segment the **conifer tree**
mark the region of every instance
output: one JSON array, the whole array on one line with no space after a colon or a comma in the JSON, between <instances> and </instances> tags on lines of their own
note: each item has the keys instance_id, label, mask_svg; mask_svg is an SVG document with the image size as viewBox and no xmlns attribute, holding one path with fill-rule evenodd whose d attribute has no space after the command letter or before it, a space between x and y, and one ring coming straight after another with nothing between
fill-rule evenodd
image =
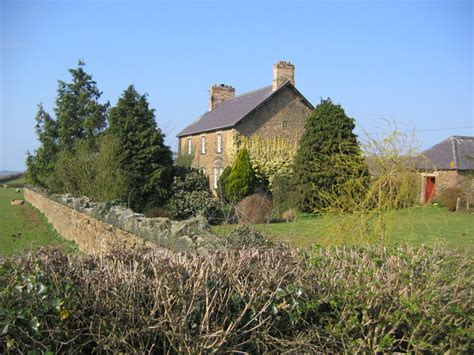
<instances>
[{"instance_id":1,"label":"conifer tree","mask_svg":"<svg viewBox=\"0 0 474 355\"><path fill-rule=\"evenodd\" d=\"M223 200L227 200L225 191L225 187L227 182L227 180L232 170L232 166L227 166L223 171L220 176L218 180L217 193L219 197L225 199Z\"/></svg>"},{"instance_id":2,"label":"conifer tree","mask_svg":"<svg viewBox=\"0 0 474 355\"><path fill-rule=\"evenodd\" d=\"M141 211L148 207L163 206L169 194L169 188L172 181L173 164L171 151L164 143L164 135L157 126L155 120L154 109L150 109L146 95L140 95L131 84L123 93L115 107L111 108L109 115L109 132L117 138L122 146L121 155L122 167L127 179L128 192L131 198L131 206L134 210Z\"/></svg>"},{"instance_id":3,"label":"conifer tree","mask_svg":"<svg viewBox=\"0 0 474 355\"><path fill-rule=\"evenodd\" d=\"M40 144L39 148L35 151L35 155L30 155L28 152L27 161L27 178L31 183L45 187L49 185L48 178L52 175L58 151L58 129L56 121L45 111L42 104L39 104L37 114L35 118L36 122L35 131L38 137Z\"/></svg>"},{"instance_id":4,"label":"conifer tree","mask_svg":"<svg viewBox=\"0 0 474 355\"><path fill-rule=\"evenodd\" d=\"M110 103L100 104L98 101L102 94L98 89L96 83L89 74L84 71L85 62L79 61L77 69L69 69L72 79L72 83L67 83L59 80L55 111L58 126L60 149L72 150L75 140L84 138L92 143L104 129L106 125L106 113Z\"/></svg>"},{"instance_id":5,"label":"conifer tree","mask_svg":"<svg viewBox=\"0 0 474 355\"><path fill-rule=\"evenodd\" d=\"M228 201L238 201L251 194L254 192L256 184L256 179L254 170L251 163L249 154L246 148L239 149L239 151L236 159L232 167L232 169L225 182L225 194Z\"/></svg>"},{"instance_id":6,"label":"conifer tree","mask_svg":"<svg viewBox=\"0 0 474 355\"><path fill-rule=\"evenodd\" d=\"M335 104L329 99L322 99L320 103L309 116L305 124L305 132L301 138L295 160L295 176L301 198L300 209L304 211L312 211L326 208L328 202L323 196L327 193L333 193L337 190L337 186L342 184L348 179L361 174L366 174L364 165L356 135L353 131L355 127L354 119L347 116L341 106ZM343 160L349 163L344 166L335 166L334 162ZM346 159L340 159L341 155Z\"/></svg>"}]
</instances>

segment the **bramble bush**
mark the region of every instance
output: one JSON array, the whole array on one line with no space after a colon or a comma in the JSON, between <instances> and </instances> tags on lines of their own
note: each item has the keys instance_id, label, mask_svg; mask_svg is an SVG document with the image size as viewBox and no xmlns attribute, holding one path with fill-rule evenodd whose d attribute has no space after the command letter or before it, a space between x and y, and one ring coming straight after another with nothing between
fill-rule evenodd
<instances>
[{"instance_id":1,"label":"bramble bush","mask_svg":"<svg viewBox=\"0 0 474 355\"><path fill-rule=\"evenodd\" d=\"M160 250L117 252L104 255L67 256L58 251L41 251L29 256L4 260L0 270L0 352L49 352L176 353L241 352L374 353L391 352L468 353L474 346L472 335L474 311L472 300L473 277L472 262L468 257L439 249L399 247L389 249L379 246L364 248L315 248L305 254L282 246L274 248L261 239L259 247L231 248L222 253L210 252L207 257L182 255ZM243 238L249 234L243 229Z\"/></svg>"},{"instance_id":2,"label":"bramble bush","mask_svg":"<svg viewBox=\"0 0 474 355\"><path fill-rule=\"evenodd\" d=\"M272 215L273 205L272 198L262 193L258 193L246 197L241 201L237 204L235 208L238 222L242 224L246 224L267 223L270 221Z\"/></svg>"}]
</instances>

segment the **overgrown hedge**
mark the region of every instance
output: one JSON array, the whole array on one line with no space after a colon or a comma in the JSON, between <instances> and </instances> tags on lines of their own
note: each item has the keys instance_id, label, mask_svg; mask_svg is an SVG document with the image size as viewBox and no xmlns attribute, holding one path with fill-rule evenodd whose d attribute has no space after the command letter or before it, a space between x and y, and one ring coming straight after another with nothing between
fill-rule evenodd
<instances>
[{"instance_id":1,"label":"overgrown hedge","mask_svg":"<svg viewBox=\"0 0 474 355\"><path fill-rule=\"evenodd\" d=\"M62 352L188 353L238 351L255 353L272 351L319 352L407 352L461 353L473 348L472 326L473 312L472 292L473 286L472 267L469 259L443 250L402 248L386 249L382 247L315 249L305 255L283 247L231 249L226 253L212 253L207 257L190 257L158 251L139 253L118 252L102 256L66 256L57 251L41 251L29 257L6 260L0 270L0 352L27 352L31 350Z\"/></svg>"}]
</instances>

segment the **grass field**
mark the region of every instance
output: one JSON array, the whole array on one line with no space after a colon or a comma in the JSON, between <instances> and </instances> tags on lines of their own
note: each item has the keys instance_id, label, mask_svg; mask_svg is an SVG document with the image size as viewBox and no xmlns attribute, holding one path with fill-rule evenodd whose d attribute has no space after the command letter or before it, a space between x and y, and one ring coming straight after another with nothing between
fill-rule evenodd
<instances>
[{"instance_id":1,"label":"grass field","mask_svg":"<svg viewBox=\"0 0 474 355\"><path fill-rule=\"evenodd\" d=\"M9 187L13 188L13 187L17 188L18 187L22 187L25 185L26 181L24 174L23 176L12 178L14 179L9 179L1 183L1 186L6 185Z\"/></svg>"},{"instance_id":2,"label":"grass field","mask_svg":"<svg viewBox=\"0 0 474 355\"><path fill-rule=\"evenodd\" d=\"M23 198L22 193L16 193L14 188L0 188L0 256L7 256L23 254L43 246L54 246L62 249L68 252L75 249L74 244L63 239L52 227L47 221L43 214L28 204L18 206L14 206L9 203L11 199Z\"/></svg>"},{"instance_id":3,"label":"grass field","mask_svg":"<svg viewBox=\"0 0 474 355\"><path fill-rule=\"evenodd\" d=\"M451 249L458 249L474 255L474 214L464 213L452 213L441 207L429 206L394 211L388 227L388 243L406 243L412 245L444 245ZM18 255L43 246L57 246L67 251L75 249L74 244L66 241L48 224L43 214L29 205L19 206L11 206L10 199L22 198L22 194L16 194L14 188L0 188L0 256ZM336 242L327 236L327 224L338 220L329 221L325 218L308 215L301 215L296 222L284 222L256 225L258 230L270 237L288 241L291 245L305 248L315 244L330 245ZM219 234L226 235L236 226L229 226L216 226L212 229Z\"/></svg>"},{"instance_id":4,"label":"grass field","mask_svg":"<svg viewBox=\"0 0 474 355\"><path fill-rule=\"evenodd\" d=\"M415 246L423 244L432 246L443 245L451 249L458 249L474 255L474 213L457 213L449 212L444 207L428 206L398 210L393 212L388 225L388 243L405 243ZM328 245L335 242L327 237L327 223L335 222L323 218L309 215L304 215L294 222L283 222L255 225L256 229L270 237L288 241L291 245L305 248L315 244ZM231 231L236 226L217 226L212 228L219 234L224 235Z\"/></svg>"}]
</instances>

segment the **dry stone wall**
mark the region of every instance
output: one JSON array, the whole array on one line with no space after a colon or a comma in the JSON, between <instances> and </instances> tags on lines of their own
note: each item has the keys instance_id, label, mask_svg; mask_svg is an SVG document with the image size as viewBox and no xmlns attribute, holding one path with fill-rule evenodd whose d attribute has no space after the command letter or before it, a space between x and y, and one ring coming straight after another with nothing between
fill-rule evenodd
<instances>
[{"instance_id":1,"label":"dry stone wall","mask_svg":"<svg viewBox=\"0 0 474 355\"><path fill-rule=\"evenodd\" d=\"M67 195L50 195L45 192L30 188L24 188L24 196L27 201L42 212L57 231L66 239L75 241L79 248L86 252L106 252L114 249L123 248L163 247L174 251L205 255L210 248L220 249L222 244L220 239L209 232L209 225L203 217L197 217L184 221L172 221L166 218L148 218L125 207L94 202L85 197L77 198Z\"/></svg>"}]
</instances>

